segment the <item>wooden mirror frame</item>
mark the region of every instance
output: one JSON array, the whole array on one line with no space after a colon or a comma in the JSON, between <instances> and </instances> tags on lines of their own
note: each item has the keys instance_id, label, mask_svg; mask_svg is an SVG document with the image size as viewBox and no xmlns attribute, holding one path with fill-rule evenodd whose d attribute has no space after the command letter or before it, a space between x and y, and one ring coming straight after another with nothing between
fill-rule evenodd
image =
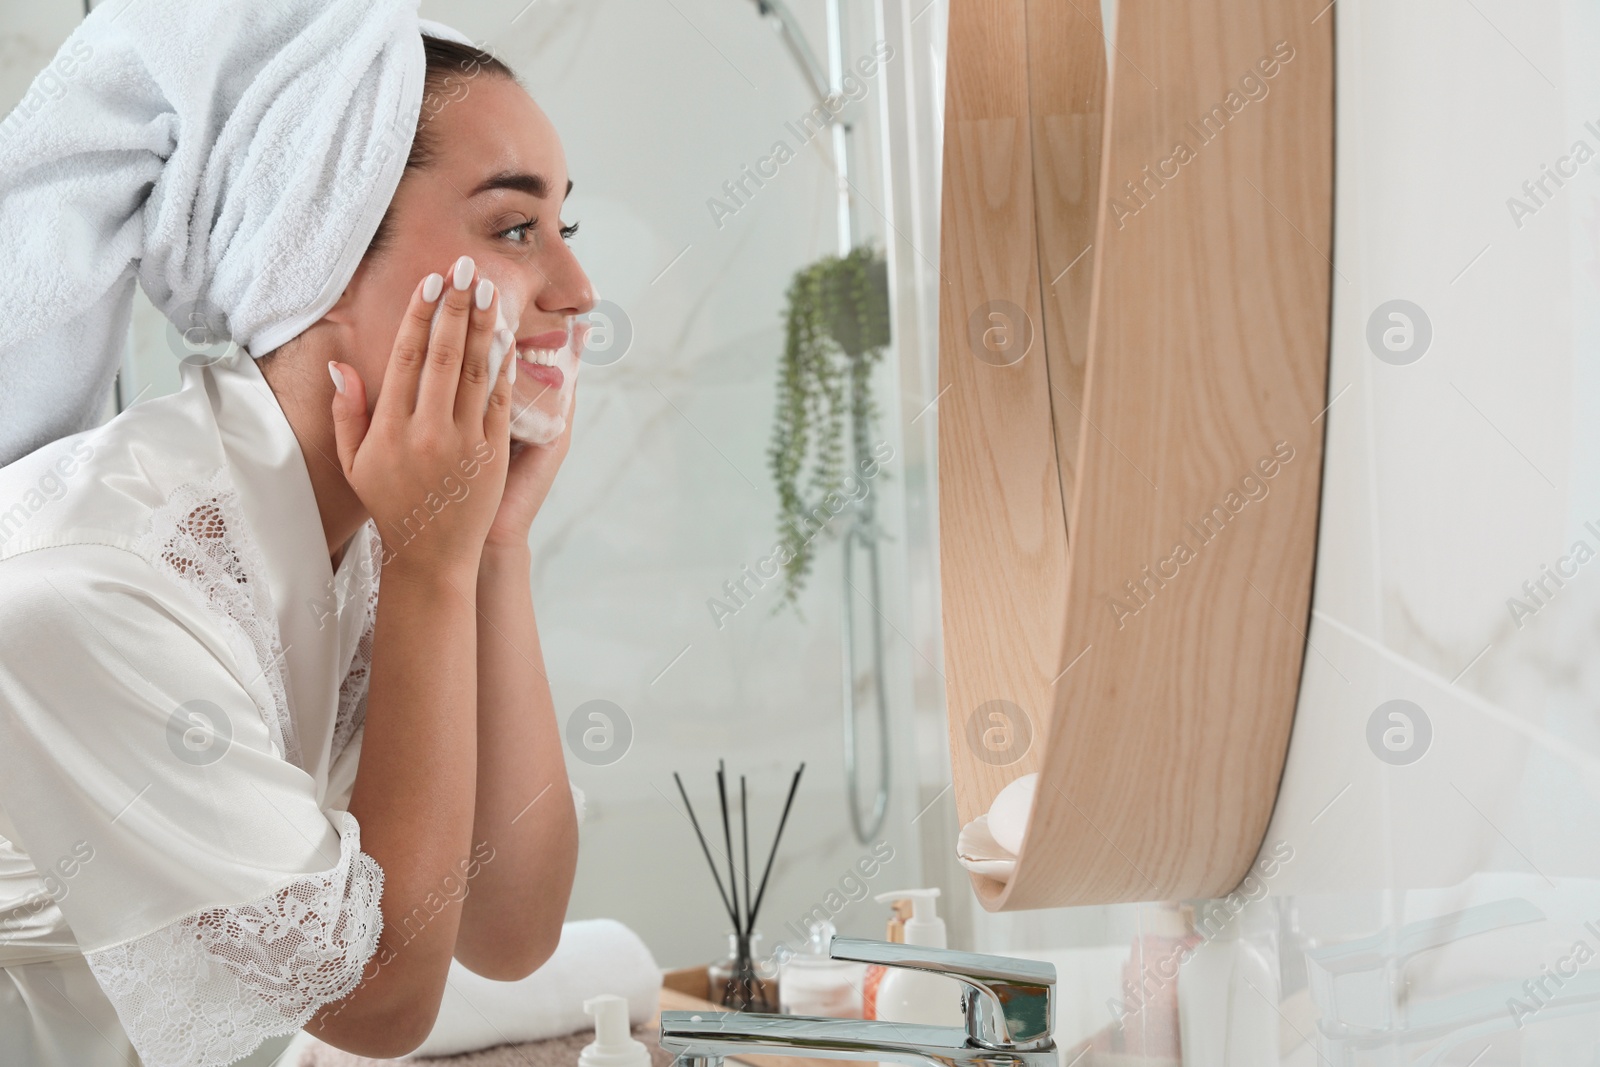
<instances>
[{"instance_id":1,"label":"wooden mirror frame","mask_svg":"<svg viewBox=\"0 0 1600 1067\"><path fill-rule=\"evenodd\" d=\"M1026 839L1009 883L973 876L977 897L990 910L1222 896L1238 885L1258 855L1281 777L1305 649L1318 519L1330 327L1333 188L1333 17L1325 0L1120 0L1110 74L1097 0L950 0L941 220L939 502L946 692L957 809L962 826L985 812L1002 786L1031 770L1042 775Z\"/></svg>"}]
</instances>

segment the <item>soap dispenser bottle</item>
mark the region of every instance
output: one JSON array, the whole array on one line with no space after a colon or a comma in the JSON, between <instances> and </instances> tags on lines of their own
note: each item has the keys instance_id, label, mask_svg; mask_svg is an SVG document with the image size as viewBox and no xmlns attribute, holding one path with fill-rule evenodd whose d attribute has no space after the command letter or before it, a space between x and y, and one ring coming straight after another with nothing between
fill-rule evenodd
<instances>
[{"instance_id":1,"label":"soap dispenser bottle","mask_svg":"<svg viewBox=\"0 0 1600 1067\"><path fill-rule=\"evenodd\" d=\"M631 1037L629 1021L629 1004L625 998L614 994L601 994L583 1002L584 1011L594 1016L596 1040L585 1046L580 1054L579 1067L651 1067L651 1059L648 1049L640 1042Z\"/></svg>"},{"instance_id":2,"label":"soap dispenser bottle","mask_svg":"<svg viewBox=\"0 0 1600 1067\"><path fill-rule=\"evenodd\" d=\"M948 1026L960 1026L964 1023L961 985L954 979L929 972L890 966L878 985L875 1001L875 1016L878 1020ZM912 916L903 923L904 940L907 945L947 948L945 923L937 915L935 902L941 890L933 888L890 892L877 895L877 901L891 901L899 897L912 900Z\"/></svg>"},{"instance_id":3,"label":"soap dispenser bottle","mask_svg":"<svg viewBox=\"0 0 1600 1067\"><path fill-rule=\"evenodd\" d=\"M862 1018L875 1019L877 989L889 968L881 964L867 965L862 984ZM897 898L891 901L891 916L886 925L885 942L904 944L904 922L911 917L911 901L904 898Z\"/></svg>"}]
</instances>

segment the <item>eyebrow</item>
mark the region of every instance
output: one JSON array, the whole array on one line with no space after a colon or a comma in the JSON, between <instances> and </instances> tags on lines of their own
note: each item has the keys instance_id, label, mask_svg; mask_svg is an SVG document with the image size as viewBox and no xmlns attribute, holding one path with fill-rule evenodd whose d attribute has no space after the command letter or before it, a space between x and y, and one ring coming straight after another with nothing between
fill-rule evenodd
<instances>
[{"instance_id":1,"label":"eyebrow","mask_svg":"<svg viewBox=\"0 0 1600 1067\"><path fill-rule=\"evenodd\" d=\"M484 180L467 195L469 199L491 190L500 189L509 189L526 193L540 199L546 199L549 193L549 183L542 175L526 172L507 171L494 174ZM569 178L564 196L570 194L574 182Z\"/></svg>"}]
</instances>

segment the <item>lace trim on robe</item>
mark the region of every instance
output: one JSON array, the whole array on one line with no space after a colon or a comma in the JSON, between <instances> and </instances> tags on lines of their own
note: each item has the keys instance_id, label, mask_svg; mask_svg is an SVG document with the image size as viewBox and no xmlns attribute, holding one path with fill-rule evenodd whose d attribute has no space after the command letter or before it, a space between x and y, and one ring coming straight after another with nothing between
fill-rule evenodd
<instances>
[{"instance_id":1,"label":"lace trim on robe","mask_svg":"<svg viewBox=\"0 0 1600 1067\"><path fill-rule=\"evenodd\" d=\"M366 711L373 650L379 581L381 574L382 544L375 524L370 519L366 525L369 550L368 557L373 573L368 592L364 630L353 655L352 662L340 689L338 710L331 746L330 762L337 759L363 722Z\"/></svg>"},{"instance_id":2,"label":"lace trim on robe","mask_svg":"<svg viewBox=\"0 0 1600 1067\"><path fill-rule=\"evenodd\" d=\"M263 717L271 740L284 759L298 767L304 766L288 704L283 669L281 641L270 590L262 577L266 564L250 536L237 493L225 468L220 468L208 479L179 486L164 505L153 512L150 527L140 540L139 551L222 622L240 664L257 663L272 695L274 715Z\"/></svg>"},{"instance_id":3,"label":"lace trim on robe","mask_svg":"<svg viewBox=\"0 0 1600 1067\"><path fill-rule=\"evenodd\" d=\"M359 826L352 815L340 811L340 857L332 870L302 877L282 889L246 904L206 909L123 945L87 953L85 958L146 1067L222 1067L250 1053L265 1040L303 1028L323 1005L342 999L357 986L378 945L383 922L380 906L384 872L359 846Z\"/></svg>"}]
</instances>

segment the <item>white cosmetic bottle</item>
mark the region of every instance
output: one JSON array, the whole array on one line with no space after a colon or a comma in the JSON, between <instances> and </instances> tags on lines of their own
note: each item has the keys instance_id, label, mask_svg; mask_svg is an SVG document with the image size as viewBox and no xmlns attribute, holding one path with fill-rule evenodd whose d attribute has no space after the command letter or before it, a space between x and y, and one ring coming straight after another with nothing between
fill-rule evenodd
<instances>
[{"instance_id":1,"label":"white cosmetic bottle","mask_svg":"<svg viewBox=\"0 0 1600 1067\"><path fill-rule=\"evenodd\" d=\"M651 1059L648 1049L640 1042L631 1037L629 1022L629 1003L625 998L611 994L602 994L591 998L583 1003L584 1011L594 1016L595 1041L584 1047L579 1058L579 1067L651 1067Z\"/></svg>"},{"instance_id":2,"label":"white cosmetic bottle","mask_svg":"<svg viewBox=\"0 0 1600 1067\"><path fill-rule=\"evenodd\" d=\"M875 1018L888 1021L959 1027L964 1024L961 985L954 979L929 972L888 966L880 982L876 994ZM937 888L882 893L875 898L882 903L899 898L912 899L913 914L903 925L906 945L947 948L945 923L937 915L935 902L940 892ZM884 1062L880 1067L895 1067Z\"/></svg>"}]
</instances>

